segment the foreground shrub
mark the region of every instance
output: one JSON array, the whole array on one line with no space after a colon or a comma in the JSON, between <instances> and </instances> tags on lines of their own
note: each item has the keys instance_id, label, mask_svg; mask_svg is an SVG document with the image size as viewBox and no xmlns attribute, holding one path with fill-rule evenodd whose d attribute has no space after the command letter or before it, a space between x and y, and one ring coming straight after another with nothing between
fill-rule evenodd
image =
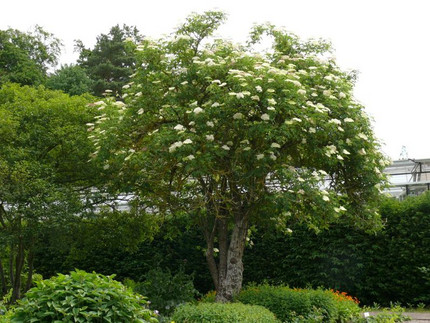
<instances>
[{"instance_id":1,"label":"foreground shrub","mask_svg":"<svg viewBox=\"0 0 430 323\"><path fill-rule=\"evenodd\" d=\"M203 295L199 301L201 302L208 303L214 303L216 299L216 291L212 291L214 290L208 292L204 295Z\"/></svg>"},{"instance_id":2,"label":"foreground shrub","mask_svg":"<svg viewBox=\"0 0 430 323\"><path fill-rule=\"evenodd\" d=\"M23 300L19 302L12 317L12 322L128 322L158 322L153 312L146 308L147 302L142 296L135 294L119 282L113 280L113 276L107 276L76 270L67 275L59 275L50 279L37 282L37 286L28 291Z\"/></svg>"},{"instance_id":3,"label":"foreground shrub","mask_svg":"<svg viewBox=\"0 0 430 323\"><path fill-rule=\"evenodd\" d=\"M410 319L409 317L404 315L405 310L401 307L397 305L398 306L393 306L389 308L385 308L380 312L375 315L366 317L361 320L361 322L366 323L393 323L409 321Z\"/></svg>"},{"instance_id":4,"label":"foreground shrub","mask_svg":"<svg viewBox=\"0 0 430 323\"><path fill-rule=\"evenodd\" d=\"M195 299L195 295L198 293L193 284L193 277L184 273L182 270L173 275L169 270L163 270L159 268L148 271L143 282L134 283L133 290L148 297L151 301L149 307L154 310L158 311L163 315L167 316L172 314L174 310L178 305L193 301ZM133 285L129 280L128 284Z\"/></svg>"},{"instance_id":5,"label":"foreground shrub","mask_svg":"<svg viewBox=\"0 0 430 323\"><path fill-rule=\"evenodd\" d=\"M330 294L330 296L335 298L336 303L336 308L338 313L337 316L339 320L344 321L352 320L360 317L362 311L358 305L359 301L355 298L348 295L344 292L334 291L335 290L326 291L324 292Z\"/></svg>"},{"instance_id":6,"label":"foreground shrub","mask_svg":"<svg viewBox=\"0 0 430 323\"><path fill-rule=\"evenodd\" d=\"M11 321L11 317L13 313L13 309L9 309L4 305L2 301L0 301L0 323L8 323Z\"/></svg>"},{"instance_id":7,"label":"foreground shrub","mask_svg":"<svg viewBox=\"0 0 430 323\"><path fill-rule=\"evenodd\" d=\"M262 286L251 286L242 290L240 294L235 299L246 304L259 305L265 307L275 314L278 319L284 322L300 321L305 322L326 322L347 321L359 317L361 311L358 306L357 301L346 295L341 293L318 289L319 290L292 289L282 286L260 285Z\"/></svg>"},{"instance_id":8,"label":"foreground shrub","mask_svg":"<svg viewBox=\"0 0 430 323\"><path fill-rule=\"evenodd\" d=\"M229 303L225 304L217 303L200 303L196 305L188 304L180 306L176 309L172 317L172 320L178 323L184 322L191 323L199 323L203 322L218 323L235 322L242 323L272 323L279 322L276 318L274 314L264 307L252 305L248 305L237 303Z\"/></svg>"}]
</instances>

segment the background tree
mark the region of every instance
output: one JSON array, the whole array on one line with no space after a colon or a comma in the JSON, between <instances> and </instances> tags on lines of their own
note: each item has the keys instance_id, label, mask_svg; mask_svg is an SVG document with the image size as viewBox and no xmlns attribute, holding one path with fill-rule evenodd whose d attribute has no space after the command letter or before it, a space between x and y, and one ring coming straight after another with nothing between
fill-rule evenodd
<instances>
[{"instance_id":1,"label":"background tree","mask_svg":"<svg viewBox=\"0 0 430 323\"><path fill-rule=\"evenodd\" d=\"M60 90L71 95L79 95L91 92L91 88L93 83L86 73L84 69L79 66L75 65L64 65L52 75L50 75L47 81L46 86L51 89L56 90Z\"/></svg>"},{"instance_id":2,"label":"background tree","mask_svg":"<svg viewBox=\"0 0 430 323\"><path fill-rule=\"evenodd\" d=\"M243 272L243 254L250 226L262 223L272 223L289 232L289 223L301 221L317 231L335 221L352 222L371 227L379 224L379 216L376 211L385 160L379 151L367 116L352 95L353 84L351 76L341 71L329 56L330 45L321 41L302 42L295 36L269 25L254 27L248 46L236 45L224 40L208 38L225 19L224 13L208 12L202 15L192 15L171 37L157 41L145 40L138 47L138 67L132 82L124 87L127 95L124 103L110 98L98 104L103 116L93 130L94 142L97 147L92 156L103 160L110 171L116 171L116 180L123 184L118 190L134 193L136 203L158 217L188 216L190 223L198 225L206 240L206 258L219 301L228 301L241 289ZM258 53L252 48L266 34L273 40L273 49L267 53Z\"/></svg>"},{"instance_id":3,"label":"background tree","mask_svg":"<svg viewBox=\"0 0 430 323\"><path fill-rule=\"evenodd\" d=\"M76 47L80 54L78 61L79 66L85 69L86 73L94 82L92 86L92 93L97 96L102 96L105 90L109 89L118 94L122 94L122 86L128 82L135 66L136 60L133 47L130 42L125 42L127 38L136 42L140 41L142 37L136 27L124 25L121 27L117 25L112 27L109 33L98 36L96 44L93 49L85 48L84 44L80 41L76 41Z\"/></svg>"},{"instance_id":4,"label":"background tree","mask_svg":"<svg viewBox=\"0 0 430 323\"><path fill-rule=\"evenodd\" d=\"M59 39L55 38L53 34L47 32L37 25L32 32L25 33L15 29L0 30L0 85L6 82L15 82L24 85L34 85L43 84L46 79L48 69L53 67L57 64L60 51L61 43Z\"/></svg>"},{"instance_id":5,"label":"background tree","mask_svg":"<svg viewBox=\"0 0 430 323\"><path fill-rule=\"evenodd\" d=\"M0 176L0 259L8 261L0 263L0 278L3 293L12 288L12 302L19 298L22 289L27 290L31 285L33 269L34 251L37 247L41 234L57 227L66 227L69 221L76 221L85 214L84 189L90 185L92 171L88 162L88 154L92 148L87 136L86 123L93 121L94 108L87 106L91 96L77 96L71 97L58 91L47 90L42 87L34 88L26 86L22 87L16 84L4 84L0 90ZM22 285L21 278L25 267L28 271L27 281Z\"/></svg>"}]
</instances>

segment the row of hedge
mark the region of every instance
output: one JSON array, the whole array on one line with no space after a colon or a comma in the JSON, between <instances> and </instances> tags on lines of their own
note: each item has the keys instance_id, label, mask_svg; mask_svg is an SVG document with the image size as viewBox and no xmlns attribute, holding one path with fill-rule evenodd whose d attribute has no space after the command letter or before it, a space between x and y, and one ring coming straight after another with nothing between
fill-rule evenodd
<instances>
[{"instance_id":1,"label":"row of hedge","mask_svg":"<svg viewBox=\"0 0 430 323\"><path fill-rule=\"evenodd\" d=\"M275 286L267 284L258 285L252 284L245 288L235 297L235 301L245 304L252 305L258 305L270 310L281 322L291 322L295 321L304 322L349 322L361 317L361 310L358 305L359 301L355 298L343 293L334 290L314 289L293 289L286 286ZM215 302L215 293L211 292L202 297L202 302L206 303Z\"/></svg>"},{"instance_id":2,"label":"row of hedge","mask_svg":"<svg viewBox=\"0 0 430 323\"><path fill-rule=\"evenodd\" d=\"M393 302L400 302L404 305L422 303L430 304L430 281L426 269L430 267L430 193L401 202L394 200L386 200L380 209L385 225L385 229L376 234L364 232L346 225L336 225L317 235L310 232L303 227L297 226L291 236L286 237L274 232L262 231L255 233L255 246L245 254L245 281L257 281L267 280L273 284L286 283L294 287L321 286L344 291L359 298L362 303L370 305L375 302L386 306Z\"/></svg>"},{"instance_id":3,"label":"row of hedge","mask_svg":"<svg viewBox=\"0 0 430 323\"><path fill-rule=\"evenodd\" d=\"M322 286L346 292L359 298L362 304L371 304L375 302L384 305L398 301L405 305L430 302L430 234L430 195L426 194L402 202L387 199L381 206L380 211L385 224L385 229L377 234L364 232L347 225L333 225L329 230L316 234L301 225L292 226L292 235L284 235L268 229L259 229L251 234L254 245L246 250L244 260L245 267L244 276L245 283L267 281L273 284L287 284L293 287ZM154 267L168 268L174 274L181 268L188 274L194 274L194 285L202 294L213 288L202 250L204 242L196 230L186 230L184 225L183 232L172 240L164 239L161 235L153 241L142 243L136 252L126 252L112 247L76 244L73 249L60 254L52 245L41 248L36 258L36 270L46 278L58 272L66 272L74 268L80 268L105 274L117 274L118 279L131 278L137 281L143 281L145 273Z\"/></svg>"}]
</instances>

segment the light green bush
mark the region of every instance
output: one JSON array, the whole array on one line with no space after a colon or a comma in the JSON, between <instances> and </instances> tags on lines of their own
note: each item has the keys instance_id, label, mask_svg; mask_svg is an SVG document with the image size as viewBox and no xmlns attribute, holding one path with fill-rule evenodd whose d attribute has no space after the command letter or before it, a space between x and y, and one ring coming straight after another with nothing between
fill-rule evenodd
<instances>
[{"instance_id":1,"label":"light green bush","mask_svg":"<svg viewBox=\"0 0 430 323\"><path fill-rule=\"evenodd\" d=\"M259 285L261 286L251 286L243 289L236 298L236 300L246 304L259 305L265 307L275 314L278 319L284 322L346 322L360 316L361 311L355 299L345 294L332 291L319 289L315 290L305 289L292 289L287 287L281 286Z\"/></svg>"},{"instance_id":2,"label":"light green bush","mask_svg":"<svg viewBox=\"0 0 430 323\"><path fill-rule=\"evenodd\" d=\"M239 303L229 303L225 304L219 303L200 303L196 305L188 304L180 306L176 309L172 317L172 320L177 323L201 323L203 322L218 323L279 323L274 314L264 307L252 305L247 305Z\"/></svg>"},{"instance_id":3,"label":"light green bush","mask_svg":"<svg viewBox=\"0 0 430 323\"><path fill-rule=\"evenodd\" d=\"M119 282L113 280L113 276L107 276L76 270L67 275L60 274L50 279L37 282L37 286L27 292L24 299L19 302L12 316L11 322L113 322L117 323L124 322L158 322L154 314L146 307L147 302L142 296L135 294Z\"/></svg>"}]
</instances>

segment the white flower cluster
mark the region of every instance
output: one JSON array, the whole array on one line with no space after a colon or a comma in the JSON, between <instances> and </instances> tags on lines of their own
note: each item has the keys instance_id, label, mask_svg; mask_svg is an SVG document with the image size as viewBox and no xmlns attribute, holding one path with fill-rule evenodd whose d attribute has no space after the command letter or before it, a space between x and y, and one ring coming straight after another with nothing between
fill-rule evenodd
<instances>
[{"instance_id":1,"label":"white flower cluster","mask_svg":"<svg viewBox=\"0 0 430 323\"><path fill-rule=\"evenodd\" d=\"M330 146L326 146L326 150L325 154L327 157L331 157L333 155L337 153L337 147L333 145L328 145Z\"/></svg>"},{"instance_id":2,"label":"white flower cluster","mask_svg":"<svg viewBox=\"0 0 430 323\"><path fill-rule=\"evenodd\" d=\"M176 149L181 147L185 144L191 144L193 143L191 139L187 139L182 142L183 141L178 141L174 143L170 146L168 150L169 150L170 153L173 153Z\"/></svg>"}]
</instances>

